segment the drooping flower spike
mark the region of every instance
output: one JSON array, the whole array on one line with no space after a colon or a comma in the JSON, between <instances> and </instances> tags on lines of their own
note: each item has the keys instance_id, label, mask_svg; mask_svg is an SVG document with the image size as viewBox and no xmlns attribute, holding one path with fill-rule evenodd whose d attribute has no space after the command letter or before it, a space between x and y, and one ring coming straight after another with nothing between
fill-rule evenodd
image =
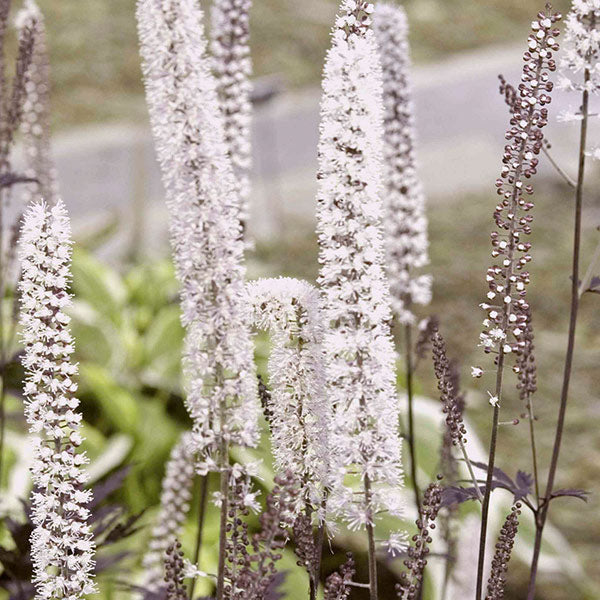
<instances>
[{"instance_id":1,"label":"drooping flower spike","mask_svg":"<svg viewBox=\"0 0 600 600\"><path fill-rule=\"evenodd\" d=\"M374 29L379 48L383 75L384 122L384 135L385 217L384 221L387 258L387 268L392 299L392 308L400 323L408 324L416 320L409 306L414 303L425 305L431 301L431 276L419 274L419 270L429 263L428 252L427 221L425 210L425 195L416 171L414 110L409 75L411 65L408 38L408 23L404 9L400 6L378 3L374 15Z\"/></svg>"},{"instance_id":2,"label":"drooping flower spike","mask_svg":"<svg viewBox=\"0 0 600 600\"><path fill-rule=\"evenodd\" d=\"M271 393L267 406L272 434L271 442L275 458L277 471L281 474L292 473L301 484L303 492L301 499L310 501L311 505L320 509L329 484L329 450L328 429L331 419L331 407L325 391L324 357L322 345L323 335L322 315L318 291L306 282L288 278L263 279L247 284L256 327L271 332L272 348L268 364Z\"/></svg>"},{"instance_id":3,"label":"drooping flower spike","mask_svg":"<svg viewBox=\"0 0 600 600\"><path fill-rule=\"evenodd\" d=\"M193 421L194 442L199 455L199 472L219 469L215 455L224 444L255 445L257 441L259 407L250 329L250 317L244 282L243 246L239 216L239 195L225 143L224 126L203 33L202 14L195 0L139 0L137 13L147 99L157 151L167 195L172 245L177 276L181 284L182 321L186 331L184 366L187 382L186 406Z\"/></svg>"},{"instance_id":4,"label":"drooping flower spike","mask_svg":"<svg viewBox=\"0 0 600 600\"><path fill-rule=\"evenodd\" d=\"M384 270L382 179L382 81L376 42L370 26L373 4L363 1L343 0L332 36L332 46L327 55L324 72L319 151L318 229L321 267L318 281L322 291L325 328L324 345L327 361L327 394L334 406L331 446L336 481L331 506L343 514L351 527L372 526L375 514L385 510L397 515L402 513L401 489L403 481L398 423L398 403L395 388L395 355L390 333L391 316L389 286ZM362 495L342 483L346 472L356 472L366 489Z\"/></svg>"},{"instance_id":5,"label":"drooping flower spike","mask_svg":"<svg viewBox=\"0 0 600 600\"><path fill-rule=\"evenodd\" d=\"M60 201L51 209L43 202L32 204L24 218L19 254L22 270L22 278L20 283L22 340L25 348L23 363L25 370L25 415L31 431L35 436L34 458L32 468L34 488L32 495L32 518L34 529L31 538L31 551L37 600L52 600L59 598L78 600L96 591L93 578L95 548L88 522L89 511L86 506L91 500L91 491L84 489L87 479L83 468L88 462L85 453L78 450L83 441L80 431L82 415L78 410L79 402L75 395L77 366L71 362L74 345L69 326L70 318L66 313L72 302L69 294L71 250L70 224L64 204Z\"/></svg>"}]
</instances>

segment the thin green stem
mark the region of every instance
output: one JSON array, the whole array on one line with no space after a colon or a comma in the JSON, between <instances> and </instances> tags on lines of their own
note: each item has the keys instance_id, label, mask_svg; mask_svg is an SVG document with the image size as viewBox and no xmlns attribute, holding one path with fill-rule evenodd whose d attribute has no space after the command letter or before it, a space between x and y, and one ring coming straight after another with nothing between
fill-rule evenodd
<instances>
[{"instance_id":1,"label":"thin green stem","mask_svg":"<svg viewBox=\"0 0 600 600\"><path fill-rule=\"evenodd\" d=\"M200 478L199 500L198 517L195 549L193 562L194 566L198 567L201 548L202 546L204 522L205 518L208 494L208 475L207 475ZM190 600L193 600L197 577L193 577L191 582L189 594Z\"/></svg>"},{"instance_id":2,"label":"thin green stem","mask_svg":"<svg viewBox=\"0 0 600 600\"><path fill-rule=\"evenodd\" d=\"M229 487L229 476L230 474L228 462L225 458L222 461L220 484L221 504L220 511L219 546L218 562L217 585L216 600L224 600L225 567L226 555L227 531L227 526ZM223 440L221 446L221 457L228 457L228 449L227 442Z\"/></svg>"},{"instance_id":3,"label":"thin green stem","mask_svg":"<svg viewBox=\"0 0 600 600\"><path fill-rule=\"evenodd\" d=\"M536 520L536 534L529 581L527 600L533 600L535 595L535 589L538 565L543 533L555 480L564 428L572 370L575 345L575 338L579 304L579 280L583 192L585 172L585 153L587 137L589 110L589 94L587 87L590 77L590 71L586 69L584 75L584 88L582 99L578 174L575 198L575 208L573 254L571 280L571 305L567 349L564 368L560 405L550 466L544 500Z\"/></svg>"},{"instance_id":4,"label":"thin green stem","mask_svg":"<svg viewBox=\"0 0 600 600\"><path fill-rule=\"evenodd\" d=\"M530 441L532 453L532 462L534 474L534 482L537 504L538 508L540 503L540 495L539 480L538 463L536 446L534 422L535 419L533 407L533 398L531 394L527 398L527 404L529 424Z\"/></svg>"},{"instance_id":5,"label":"thin green stem","mask_svg":"<svg viewBox=\"0 0 600 600\"><path fill-rule=\"evenodd\" d=\"M491 496L493 473L496 451L499 416L499 407L497 403L494 407L492 427L485 490L482 505L482 512L479 546L476 594L476 599L480 600L482 595L483 585L483 578L485 563L485 555L487 532L487 525L489 513L489 507ZM498 367L496 389L501 391L502 385L503 364ZM504 356L501 352L500 357L502 364ZM497 397L500 397L497 391Z\"/></svg>"},{"instance_id":6,"label":"thin green stem","mask_svg":"<svg viewBox=\"0 0 600 600\"><path fill-rule=\"evenodd\" d=\"M378 600L377 560L376 559L373 517L371 506L371 502L372 496L371 485L369 477L365 474L364 481L365 502L367 513L367 526L366 526L368 541L368 562L369 580L370 600Z\"/></svg>"},{"instance_id":7,"label":"thin green stem","mask_svg":"<svg viewBox=\"0 0 600 600\"><path fill-rule=\"evenodd\" d=\"M466 448L461 438L459 443L463 457L468 469L469 473L474 485L477 497L481 504L482 500L483 502L483 497L481 493L477 479L474 473L472 465L467 453Z\"/></svg>"},{"instance_id":8,"label":"thin green stem","mask_svg":"<svg viewBox=\"0 0 600 600\"><path fill-rule=\"evenodd\" d=\"M4 360L0 371L0 489L2 484L3 466L3 461L5 437L5 423L6 419L5 404L6 399L5 382L5 366ZM3 360L1 357L0 360Z\"/></svg>"},{"instance_id":9,"label":"thin green stem","mask_svg":"<svg viewBox=\"0 0 600 600\"><path fill-rule=\"evenodd\" d=\"M322 553L325 525L323 521L318 527L315 542L317 554L313 572L311 576L310 591L310 600L316 600L318 596L318 592L321 575Z\"/></svg>"},{"instance_id":10,"label":"thin green stem","mask_svg":"<svg viewBox=\"0 0 600 600\"><path fill-rule=\"evenodd\" d=\"M417 480L417 463L415 439L414 412L413 374L412 345L412 329L410 324L407 324L404 329L405 335L405 352L406 378L408 405L408 439L410 458L411 478L413 483L415 500L417 511L420 512L421 506L419 488Z\"/></svg>"}]
</instances>

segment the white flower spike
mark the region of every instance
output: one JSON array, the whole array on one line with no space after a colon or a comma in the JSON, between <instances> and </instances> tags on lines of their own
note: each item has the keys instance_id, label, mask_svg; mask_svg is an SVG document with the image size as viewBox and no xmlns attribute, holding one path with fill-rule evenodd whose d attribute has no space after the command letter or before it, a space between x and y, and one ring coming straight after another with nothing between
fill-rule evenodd
<instances>
[{"instance_id":1,"label":"white flower spike","mask_svg":"<svg viewBox=\"0 0 600 600\"><path fill-rule=\"evenodd\" d=\"M425 195L416 171L415 150L415 130L409 73L411 65L408 38L408 23L403 7L383 3L377 5L374 15L374 29L381 59L383 78L384 122L384 141L385 217L384 221L387 258L387 268L392 299L392 308L400 323L407 324L415 322L415 318L410 309L412 303L427 305L431 300L431 275L417 274L420 269L429 263L428 253L427 220L425 212Z\"/></svg>"},{"instance_id":2,"label":"white flower spike","mask_svg":"<svg viewBox=\"0 0 600 600\"><path fill-rule=\"evenodd\" d=\"M250 316L244 281L243 246L239 216L239 195L225 143L224 126L203 32L202 13L195 0L139 0L137 14L147 100L169 208L171 240L178 279L181 283L182 322L186 330L184 365L187 381L187 408L193 421L194 442L202 465L218 469L218 462L212 459L223 443L253 446L257 443L259 407L250 326Z\"/></svg>"},{"instance_id":3,"label":"white flower spike","mask_svg":"<svg viewBox=\"0 0 600 600\"><path fill-rule=\"evenodd\" d=\"M320 507L329 484L329 451L328 428L331 421L331 404L326 401L324 364L322 315L318 291L306 282L288 278L262 279L248 284L249 293L256 327L271 332L272 348L268 365L271 394L269 405L272 444L277 470L281 475L291 471L304 488L304 499L309 499L314 507Z\"/></svg>"},{"instance_id":4,"label":"white flower spike","mask_svg":"<svg viewBox=\"0 0 600 600\"><path fill-rule=\"evenodd\" d=\"M398 423L399 407L395 387L395 354L389 328L391 317L389 286L384 270L384 252L382 222L383 210L380 184L382 172L382 82L376 43L370 27L373 5L363 1L344 0L334 29L332 46L327 55L324 73L319 152L318 228L321 264L319 282L322 291L326 329L324 343L327 360L327 394L334 406L334 417L330 435L336 481L331 506L344 515L351 526L373 525L373 516L383 510L400 515L402 511L401 490L403 481ZM354 494L342 481L346 472L356 472L370 490L361 495Z\"/></svg>"},{"instance_id":5,"label":"white flower spike","mask_svg":"<svg viewBox=\"0 0 600 600\"><path fill-rule=\"evenodd\" d=\"M70 318L66 313L72 302L69 294L71 250L70 224L64 204L59 201L52 209L42 202L31 205L24 218L19 254L22 268L20 321L25 352L22 362L26 372L24 389L25 401L25 415L31 431L36 437L32 470L34 489L32 496L32 518L34 529L31 538L31 551L37 600L54 600L58 598L77 600L96 592L93 577L95 548L88 522L89 511L86 505L92 500L91 491L84 489L88 478L82 468L88 463L86 454L77 450L83 441L80 432L81 414L78 410L79 402L75 395L77 368L71 361L74 345L69 326Z\"/></svg>"},{"instance_id":6,"label":"white flower spike","mask_svg":"<svg viewBox=\"0 0 600 600\"><path fill-rule=\"evenodd\" d=\"M214 0L211 10L211 49L219 99L224 121L225 141L236 178L240 202L240 220L245 225L249 216L248 204L250 192L251 144L251 132L252 112L251 95L252 85L250 81L252 70L249 42L249 14L252 4L251 0Z\"/></svg>"}]
</instances>

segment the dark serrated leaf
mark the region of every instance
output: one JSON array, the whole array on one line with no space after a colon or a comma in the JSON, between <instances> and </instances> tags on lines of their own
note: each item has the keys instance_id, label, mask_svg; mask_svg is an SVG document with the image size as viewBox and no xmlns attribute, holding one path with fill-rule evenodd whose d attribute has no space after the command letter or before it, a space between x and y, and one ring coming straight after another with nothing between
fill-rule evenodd
<instances>
[{"instance_id":1,"label":"dark serrated leaf","mask_svg":"<svg viewBox=\"0 0 600 600\"><path fill-rule=\"evenodd\" d=\"M500 488L511 492L514 496L514 502L524 499L531 493L533 484L533 476L522 471L518 471L515 481L501 469L495 466L493 472L492 489ZM487 464L480 462L470 461L476 468L487 471Z\"/></svg>"},{"instance_id":2,"label":"dark serrated leaf","mask_svg":"<svg viewBox=\"0 0 600 600\"><path fill-rule=\"evenodd\" d=\"M125 465L98 483L93 488L93 500L90 504L90 508L94 508L107 498L111 494L119 489L122 485L124 480L131 470L132 465Z\"/></svg>"},{"instance_id":3,"label":"dark serrated leaf","mask_svg":"<svg viewBox=\"0 0 600 600\"><path fill-rule=\"evenodd\" d=\"M284 594L280 589L285 582L287 577L288 573L287 571L282 571L275 574L270 583L263 600L281 600L284 598Z\"/></svg>"},{"instance_id":4,"label":"dark serrated leaf","mask_svg":"<svg viewBox=\"0 0 600 600\"><path fill-rule=\"evenodd\" d=\"M534 481L534 479L532 475L528 473L518 470L515 480L516 484L516 489L511 490L514 494L515 498L515 502L525 498L531 493Z\"/></svg>"},{"instance_id":5,"label":"dark serrated leaf","mask_svg":"<svg viewBox=\"0 0 600 600\"><path fill-rule=\"evenodd\" d=\"M508 486L516 487L513 481L503 470L498 467L493 467L493 477L499 482L501 482ZM488 466L486 463L474 461L470 461L473 466L487 472Z\"/></svg>"},{"instance_id":6,"label":"dark serrated leaf","mask_svg":"<svg viewBox=\"0 0 600 600\"><path fill-rule=\"evenodd\" d=\"M572 497L577 498L586 502L589 496L589 492L579 489L566 488L564 489L555 490L551 495L551 499L562 497Z\"/></svg>"},{"instance_id":7,"label":"dark serrated leaf","mask_svg":"<svg viewBox=\"0 0 600 600\"><path fill-rule=\"evenodd\" d=\"M142 512L129 516L125 522L117 524L114 528L110 530L103 543L104 546L120 541L134 534L142 528L135 525L146 511L140 511Z\"/></svg>"},{"instance_id":8,"label":"dark serrated leaf","mask_svg":"<svg viewBox=\"0 0 600 600\"><path fill-rule=\"evenodd\" d=\"M466 488L458 486L448 486L443 488L441 506L444 507L462 503L468 500L476 500L477 498L475 487L470 487Z\"/></svg>"}]
</instances>

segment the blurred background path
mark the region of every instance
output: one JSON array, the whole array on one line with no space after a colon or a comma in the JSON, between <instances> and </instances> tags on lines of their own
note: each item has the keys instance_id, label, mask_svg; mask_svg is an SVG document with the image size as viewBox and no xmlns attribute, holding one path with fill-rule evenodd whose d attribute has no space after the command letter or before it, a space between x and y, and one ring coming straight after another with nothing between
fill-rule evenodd
<instances>
[{"instance_id":1,"label":"blurred background path","mask_svg":"<svg viewBox=\"0 0 600 600\"><path fill-rule=\"evenodd\" d=\"M507 108L498 91L498 73L517 85L521 67L522 49L521 45L460 53L437 63L414 68L413 79L418 135L418 156L421 174L430 202L488 190L493 194L493 183L498 175L504 135L508 120ZM78 230L84 231L112 218L129 224L121 237L121 244L132 231L141 240L144 250L151 250L165 240L165 215L163 190L148 127L125 125L95 125L54 136L54 147L62 193ZM267 239L287 232L314 218L320 92L316 86L302 90L277 94L257 107L254 129L254 183L251 229L256 239ZM569 108L574 97L556 92L547 134L554 146L553 152L566 170L574 173L577 129L573 124L561 124L555 119L559 112ZM548 162L542 157L542 172L551 172Z\"/></svg>"}]
</instances>

